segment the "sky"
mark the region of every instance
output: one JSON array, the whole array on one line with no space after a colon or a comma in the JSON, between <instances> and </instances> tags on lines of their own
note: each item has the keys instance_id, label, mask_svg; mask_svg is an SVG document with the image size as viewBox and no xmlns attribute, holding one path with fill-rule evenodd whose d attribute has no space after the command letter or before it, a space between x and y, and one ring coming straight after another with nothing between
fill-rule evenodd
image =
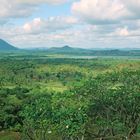
<instances>
[{"instance_id":1,"label":"sky","mask_svg":"<svg viewBox=\"0 0 140 140\"><path fill-rule=\"evenodd\" d=\"M5 40L17 47L22 48L40 48L61 47L65 45L68 45L72 47L83 48L94 48L98 49L103 48L140 48L140 0L0 0L0 38Z\"/></svg>"}]
</instances>

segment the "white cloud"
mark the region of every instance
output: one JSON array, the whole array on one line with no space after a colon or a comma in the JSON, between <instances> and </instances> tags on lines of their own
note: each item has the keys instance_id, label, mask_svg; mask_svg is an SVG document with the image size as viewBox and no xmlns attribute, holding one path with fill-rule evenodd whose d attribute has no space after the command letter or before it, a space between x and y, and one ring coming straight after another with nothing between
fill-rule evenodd
<instances>
[{"instance_id":1,"label":"white cloud","mask_svg":"<svg viewBox=\"0 0 140 140\"><path fill-rule=\"evenodd\" d=\"M94 48L113 48L117 47L122 48L127 47L132 48L139 48L140 41L139 36L140 38L140 28L138 28L134 30L130 29L126 26L118 27L118 25L109 25L108 27L103 25L96 26L92 25L86 25L83 25L78 28L68 28L63 30L59 30L59 32L51 32L51 31L35 33L25 33L21 27L6 28L1 28L0 31L0 36L4 39L8 40L10 42L14 45L22 48L41 47L46 47L63 46L68 44L69 45L73 47ZM35 18L35 24L40 24L41 19L37 18L36 20Z\"/></svg>"},{"instance_id":2,"label":"white cloud","mask_svg":"<svg viewBox=\"0 0 140 140\"><path fill-rule=\"evenodd\" d=\"M0 5L0 18L8 18L6 19L10 18L25 17L31 15L31 14L35 9L36 11L36 7L31 5L23 4L19 3L15 0L1 0Z\"/></svg>"},{"instance_id":3,"label":"white cloud","mask_svg":"<svg viewBox=\"0 0 140 140\"><path fill-rule=\"evenodd\" d=\"M1 0L0 3L0 18L10 18L25 17L32 15L32 13L36 10L37 10L39 5L44 3L45 5L45 3L48 4L61 4L65 2L67 2L67 0Z\"/></svg>"},{"instance_id":4,"label":"white cloud","mask_svg":"<svg viewBox=\"0 0 140 140\"><path fill-rule=\"evenodd\" d=\"M108 22L120 19L130 15L130 14L122 3L117 0L82 0L78 2L75 2L72 7L72 11L76 14L80 16L86 20L90 22L96 23L99 22Z\"/></svg>"},{"instance_id":5,"label":"white cloud","mask_svg":"<svg viewBox=\"0 0 140 140\"><path fill-rule=\"evenodd\" d=\"M112 32L107 34L107 36L114 38L115 41L116 37L120 37L124 39L129 38L128 40L128 44L132 39L132 38L136 38L135 42L136 40L140 40L139 38L140 36L140 27L134 28L135 29L130 29L126 26L124 27L119 27L115 29L116 30ZM134 43L133 45L135 45Z\"/></svg>"},{"instance_id":6,"label":"white cloud","mask_svg":"<svg viewBox=\"0 0 140 140\"><path fill-rule=\"evenodd\" d=\"M129 23L125 22L125 24L116 24L105 26L107 25L100 25L82 24L80 27L77 23L78 28L76 27L75 29L75 20L67 17L51 17L47 19L36 18L32 21L28 23L25 23L24 26L15 26L15 28L12 24L10 27L4 26L5 27L0 26L0 37L7 40L14 45L22 48L41 47L48 47L69 45L73 47L94 48L113 48L117 47L122 48L126 47L131 48L139 48L140 40L140 27L138 24L137 28L130 28ZM53 26L53 23L57 23L57 27L55 24ZM59 22L62 21L64 22Z\"/></svg>"},{"instance_id":7,"label":"white cloud","mask_svg":"<svg viewBox=\"0 0 140 140\"><path fill-rule=\"evenodd\" d=\"M129 10L135 14L136 16L140 17L140 0L122 0L123 3L128 9Z\"/></svg>"},{"instance_id":8,"label":"white cloud","mask_svg":"<svg viewBox=\"0 0 140 140\"><path fill-rule=\"evenodd\" d=\"M122 28L117 28L115 32L117 34L115 35L124 36L128 36L129 34L128 28L126 27Z\"/></svg>"},{"instance_id":9,"label":"white cloud","mask_svg":"<svg viewBox=\"0 0 140 140\"><path fill-rule=\"evenodd\" d=\"M78 22L76 18L72 17L62 17L58 16L56 17L51 17L47 19L36 18L32 21L28 23L25 23L23 26L24 31L27 33L35 33L50 32L54 32L54 31L66 29L71 27L77 23Z\"/></svg>"},{"instance_id":10,"label":"white cloud","mask_svg":"<svg viewBox=\"0 0 140 140\"><path fill-rule=\"evenodd\" d=\"M138 0L81 0L77 2L75 2L73 3L72 8L72 12L77 15L79 16L86 21L90 23L96 23L101 24L110 22L114 22L118 20L118 21L126 19L136 18L140 18L136 16L139 14L140 16L140 1Z\"/></svg>"}]
</instances>

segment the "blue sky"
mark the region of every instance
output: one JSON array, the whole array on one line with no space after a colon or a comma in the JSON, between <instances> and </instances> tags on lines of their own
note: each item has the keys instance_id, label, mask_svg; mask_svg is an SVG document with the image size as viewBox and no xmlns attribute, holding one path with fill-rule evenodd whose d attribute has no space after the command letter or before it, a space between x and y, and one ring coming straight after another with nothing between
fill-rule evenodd
<instances>
[{"instance_id":1,"label":"blue sky","mask_svg":"<svg viewBox=\"0 0 140 140\"><path fill-rule=\"evenodd\" d=\"M66 3L61 5L56 5L44 4L40 4L38 7L37 11L32 13L31 14L29 17L23 18L24 17L19 18L15 18L10 21L10 22L15 24L16 25L21 25L25 23L26 21L30 21L33 20L33 19L38 17L43 18L48 18L54 16L64 16L69 15L67 16L71 15L71 2Z\"/></svg>"},{"instance_id":2,"label":"blue sky","mask_svg":"<svg viewBox=\"0 0 140 140\"><path fill-rule=\"evenodd\" d=\"M140 48L140 0L35 0L1 0L0 10L0 38L5 40L20 48L59 47L66 45L69 45L73 47L90 48Z\"/></svg>"}]
</instances>

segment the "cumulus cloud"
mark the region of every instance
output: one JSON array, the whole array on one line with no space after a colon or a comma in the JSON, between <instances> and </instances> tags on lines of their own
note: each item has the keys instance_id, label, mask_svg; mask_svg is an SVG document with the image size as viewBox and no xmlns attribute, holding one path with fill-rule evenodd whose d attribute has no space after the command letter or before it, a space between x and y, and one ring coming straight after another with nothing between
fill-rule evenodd
<instances>
[{"instance_id":1,"label":"cumulus cloud","mask_svg":"<svg viewBox=\"0 0 140 140\"><path fill-rule=\"evenodd\" d=\"M37 10L39 5L44 3L45 5L45 3L50 4L61 4L65 2L67 2L67 0L1 0L0 3L0 18L12 18L25 17L29 16L36 10Z\"/></svg>"},{"instance_id":2,"label":"cumulus cloud","mask_svg":"<svg viewBox=\"0 0 140 140\"><path fill-rule=\"evenodd\" d=\"M72 8L72 12L75 14L79 16L86 21L90 23L106 23L111 22L118 21L126 19L130 19L135 17L136 18L137 13L138 15L138 11L140 14L140 2L137 0L81 0L77 2L75 2L73 3Z\"/></svg>"},{"instance_id":3,"label":"cumulus cloud","mask_svg":"<svg viewBox=\"0 0 140 140\"><path fill-rule=\"evenodd\" d=\"M34 5L21 4L19 3L15 0L1 0L0 9L0 18L8 18L6 19L10 18L25 17L31 15L31 13L38 7L32 6Z\"/></svg>"},{"instance_id":4,"label":"cumulus cloud","mask_svg":"<svg viewBox=\"0 0 140 140\"><path fill-rule=\"evenodd\" d=\"M114 30L116 31L112 31L110 34L109 32L107 36L109 36L115 39L117 38L115 37L121 37L123 39L129 38L128 41L128 43L131 42L132 39L135 38L137 39L135 40L139 40L140 34L140 27L134 29L130 29L126 26L124 27L119 27ZM133 45L135 45L134 43Z\"/></svg>"},{"instance_id":5,"label":"cumulus cloud","mask_svg":"<svg viewBox=\"0 0 140 140\"><path fill-rule=\"evenodd\" d=\"M80 0L82 1L76 2L74 3L72 7L72 11L86 20L90 22L109 22L113 20L119 20L117 19L123 18L130 15L129 11L127 11L127 10L123 4L117 0L86 0Z\"/></svg>"},{"instance_id":6,"label":"cumulus cloud","mask_svg":"<svg viewBox=\"0 0 140 140\"><path fill-rule=\"evenodd\" d=\"M134 13L139 19L140 17L140 0L122 0L123 4L127 7L127 9Z\"/></svg>"},{"instance_id":7,"label":"cumulus cloud","mask_svg":"<svg viewBox=\"0 0 140 140\"><path fill-rule=\"evenodd\" d=\"M128 36L129 34L128 28L126 27L122 28L117 28L115 32L117 34L115 35L124 36Z\"/></svg>"},{"instance_id":8,"label":"cumulus cloud","mask_svg":"<svg viewBox=\"0 0 140 140\"><path fill-rule=\"evenodd\" d=\"M128 47L132 48L133 47L137 48L139 47L140 39L139 41L140 33L140 28L134 29L136 30L129 29L129 27L120 25L120 27L117 26L119 25L108 25L110 26L98 25L100 26L89 25L86 24L78 28L68 28L63 30L59 30L59 32L48 31L44 32L43 31L38 33L26 33L23 29L23 27L7 28L1 28L0 31L0 36L5 39L12 43L14 45L18 47L25 48L38 47L44 47L63 46L67 44L68 44L73 47L94 48L113 48L117 47L121 48ZM41 19L37 18L38 19L34 19L35 23L36 24L40 24Z\"/></svg>"},{"instance_id":9,"label":"cumulus cloud","mask_svg":"<svg viewBox=\"0 0 140 140\"><path fill-rule=\"evenodd\" d=\"M79 21L76 18L72 17L62 17L59 16L55 17L49 17L48 19L44 19L38 18L32 19L34 20L28 23L25 23L23 26L24 31L27 33L34 33L49 32L54 32L58 30L61 30L69 28L76 24Z\"/></svg>"}]
</instances>

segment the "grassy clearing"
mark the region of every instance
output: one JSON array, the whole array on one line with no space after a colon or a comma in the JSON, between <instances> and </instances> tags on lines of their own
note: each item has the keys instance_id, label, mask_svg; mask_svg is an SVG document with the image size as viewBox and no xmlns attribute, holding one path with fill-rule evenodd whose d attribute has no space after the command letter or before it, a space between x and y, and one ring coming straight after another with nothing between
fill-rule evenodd
<instances>
[{"instance_id":1,"label":"grassy clearing","mask_svg":"<svg viewBox=\"0 0 140 140\"><path fill-rule=\"evenodd\" d=\"M4 132L0 132L0 140L20 140L20 134L17 132L6 132L2 131Z\"/></svg>"}]
</instances>

